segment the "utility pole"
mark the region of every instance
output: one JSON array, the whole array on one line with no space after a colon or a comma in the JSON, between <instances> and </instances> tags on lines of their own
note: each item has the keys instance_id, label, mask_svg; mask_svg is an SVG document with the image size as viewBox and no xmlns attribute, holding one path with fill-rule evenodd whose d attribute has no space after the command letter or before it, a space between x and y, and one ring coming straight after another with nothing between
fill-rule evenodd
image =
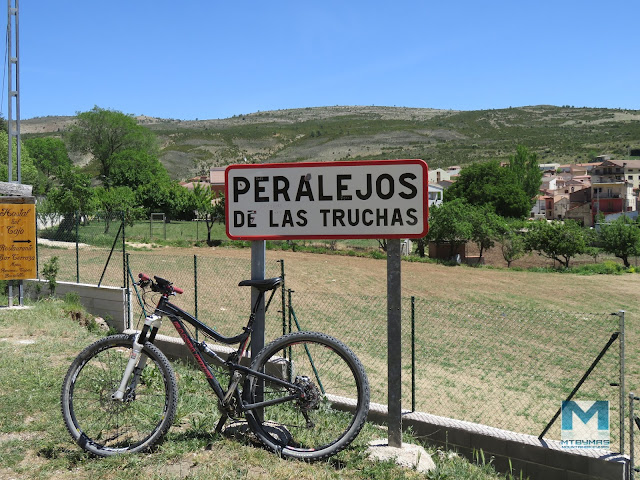
<instances>
[{"instance_id":1,"label":"utility pole","mask_svg":"<svg viewBox=\"0 0 640 480\"><path fill-rule=\"evenodd\" d=\"M8 143L8 182L21 183L21 153L20 130L20 97L19 93L20 89L19 62L19 23L18 6L19 0L8 0L8 21L7 25L8 31L7 35L8 41L8 116L7 121L9 142ZM13 156L13 141L14 137L16 141L17 179L13 181L13 172L12 168ZM14 116L14 101L15 103L15 119Z\"/></svg>"},{"instance_id":2,"label":"utility pole","mask_svg":"<svg viewBox=\"0 0 640 480\"><path fill-rule=\"evenodd\" d=\"M20 88L19 73L19 23L18 6L19 0L8 0L8 19L7 23L8 59L8 114L7 118L8 138L8 183L14 183L21 184L21 152L20 129L20 99L19 92ZM13 139L16 139L17 178L13 181ZM13 304L13 287L14 281L9 281L8 294L8 302L10 308ZM23 306L23 282L20 280L18 284L19 296L19 305ZM15 119L14 116L14 101L15 103Z\"/></svg>"}]
</instances>

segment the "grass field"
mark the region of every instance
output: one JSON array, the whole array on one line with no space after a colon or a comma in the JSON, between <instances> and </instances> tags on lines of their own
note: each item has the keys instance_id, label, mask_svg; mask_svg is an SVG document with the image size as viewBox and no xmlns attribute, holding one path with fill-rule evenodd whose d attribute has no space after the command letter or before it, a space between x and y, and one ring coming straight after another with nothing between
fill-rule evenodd
<instances>
[{"instance_id":1,"label":"grass field","mask_svg":"<svg viewBox=\"0 0 640 480\"><path fill-rule=\"evenodd\" d=\"M390 463L374 463L366 458L365 445L370 440L387 436L384 430L372 425L367 425L353 446L329 461L313 464L283 460L259 447L248 437L238 435L234 438L212 434L219 415L212 397L204 388L201 375L185 365L176 364L180 394L177 418L165 441L152 453L104 459L91 458L72 442L61 420L59 400L61 382L71 361L83 347L95 340L100 334L88 330L71 319L70 313L82 311L70 298L68 302L42 300L27 310L0 309L0 406L0 479L43 479L62 480L83 478L114 479L147 478L157 480L182 479L336 479L467 479L486 480L504 478L496 475L491 465L476 466L459 457L446 452L438 453L430 448L438 469L425 476L411 470L403 470ZM408 434L403 440L412 441Z\"/></svg>"}]
</instances>

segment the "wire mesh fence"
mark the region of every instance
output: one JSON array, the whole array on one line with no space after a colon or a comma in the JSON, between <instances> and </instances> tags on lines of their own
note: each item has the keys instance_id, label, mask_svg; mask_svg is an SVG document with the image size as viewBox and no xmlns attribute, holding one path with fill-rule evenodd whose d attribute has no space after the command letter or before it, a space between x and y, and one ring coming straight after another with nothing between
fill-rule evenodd
<instances>
[{"instance_id":1,"label":"wire mesh fence","mask_svg":"<svg viewBox=\"0 0 640 480\"><path fill-rule=\"evenodd\" d=\"M84 217L74 213L65 215L50 215L38 214L38 271L55 256L59 259L59 269L57 280L71 282L123 287L126 283L124 263L126 225L121 213L102 213Z\"/></svg>"},{"instance_id":2,"label":"wire mesh fence","mask_svg":"<svg viewBox=\"0 0 640 480\"><path fill-rule=\"evenodd\" d=\"M424 300L413 297L403 299L403 408L482 424L536 436L540 435L607 343L619 328L618 317L610 314L590 314L529 310L513 307ZM296 296L292 308L305 329L321 329L346 341L366 365L372 386L372 401L386 403L387 386L386 329L386 297L375 298L350 295L345 297L311 298ZM584 400L610 400L611 444L618 446L620 438L620 349L616 340L580 387L575 397ZM560 440L560 424L557 420L550 427L544 438ZM405 322L412 318L410 329Z\"/></svg>"},{"instance_id":3,"label":"wire mesh fence","mask_svg":"<svg viewBox=\"0 0 640 480\"><path fill-rule=\"evenodd\" d=\"M537 436L541 434L615 332L620 331L620 317L605 313L578 313L540 310L513 306L436 301L412 297L403 299L403 380L403 408L482 424ZM121 215L101 215L89 217L62 216L38 228L38 269L54 256L60 259L59 281L130 287L133 328L143 315L132 280L139 271L166 278L186 291L175 302L224 335L237 335L245 324L250 310L250 289L236 287L240 281L251 277L250 253L244 258L230 258L221 253L195 256L177 248L127 252L127 226ZM299 329L325 332L345 342L363 362L370 380L372 402L385 404L387 400L387 321L386 296L343 295L293 292L290 288L296 281L285 276L286 286L277 293L267 313L265 338L267 342L288 331ZM628 420L621 426L621 359L620 338L615 340L577 390L575 398L585 400L609 400L612 450L620 445ZM285 275L284 262L273 261L266 264L266 277ZM560 439L560 422L550 424L545 439ZM166 326L161 333L170 334L172 329Z\"/></svg>"}]
</instances>

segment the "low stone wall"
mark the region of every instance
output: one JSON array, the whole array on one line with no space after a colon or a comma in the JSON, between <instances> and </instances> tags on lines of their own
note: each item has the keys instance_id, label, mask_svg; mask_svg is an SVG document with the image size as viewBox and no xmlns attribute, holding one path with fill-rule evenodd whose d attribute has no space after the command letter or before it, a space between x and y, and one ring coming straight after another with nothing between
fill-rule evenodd
<instances>
[{"instance_id":1,"label":"low stone wall","mask_svg":"<svg viewBox=\"0 0 640 480\"><path fill-rule=\"evenodd\" d=\"M90 314L104 318L110 326L121 332L129 327L130 323L127 317L126 300L126 289L115 287L111 287L103 286L99 287L95 285L66 282L57 282L55 297L64 297L67 293L72 292L76 293L79 297L81 303ZM44 280L24 280L26 294L33 297L45 296L49 294L48 282Z\"/></svg>"},{"instance_id":2,"label":"low stone wall","mask_svg":"<svg viewBox=\"0 0 640 480\"><path fill-rule=\"evenodd\" d=\"M492 463L498 471L512 474L516 478L523 478L549 480L624 480L629 463L629 457L603 450L572 450L562 449L558 441L543 441L534 436L516 433L470 422L461 421L420 412L407 412L403 416L403 428L411 428L414 435L430 443L452 449L472 460L477 460L473 456L482 450L485 460L492 459ZM386 423L387 407L383 405L372 405L369 421Z\"/></svg>"}]
</instances>

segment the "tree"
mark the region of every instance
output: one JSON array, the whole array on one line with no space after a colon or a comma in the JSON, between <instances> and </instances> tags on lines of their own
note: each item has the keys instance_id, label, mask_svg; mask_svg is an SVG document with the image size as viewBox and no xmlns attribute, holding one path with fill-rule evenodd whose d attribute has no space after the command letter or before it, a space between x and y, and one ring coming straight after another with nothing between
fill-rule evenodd
<instances>
[{"instance_id":1,"label":"tree","mask_svg":"<svg viewBox=\"0 0 640 480\"><path fill-rule=\"evenodd\" d=\"M53 187L49 192L47 196L47 205L53 212L67 214L73 213L78 211L82 214L90 211L93 194L91 187L91 180L89 176L81 172L79 168L75 167L71 167L60 172L59 181L59 186Z\"/></svg>"},{"instance_id":2,"label":"tree","mask_svg":"<svg viewBox=\"0 0 640 480\"><path fill-rule=\"evenodd\" d=\"M141 206L146 210L147 214L154 212L162 212L172 219L187 220L193 219L196 208L195 199L192 192L175 182L154 179L151 183L145 184L141 186L135 191L137 204Z\"/></svg>"},{"instance_id":3,"label":"tree","mask_svg":"<svg viewBox=\"0 0 640 480\"><path fill-rule=\"evenodd\" d=\"M34 194L42 193L46 181L39 173L31 158L27 149L21 148L21 183L28 185L32 185ZM9 137L6 131L0 129L0 181L8 182L8 141ZM17 142L14 137L12 148L12 180L17 180ZM21 142L21 147L24 146L24 142Z\"/></svg>"},{"instance_id":4,"label":"tree","mask_svg":"<svg viewBox=\"0 0 640 480\"><path fill-rule=\"evenodd\" d=\"M640 225L625 215L622 215L609 224L601 223L598 238L603 250L614 255L622 260L626 268L630 268L629 257L640 255Z\"/></svg>"},{"instance_id":5,"label":"tree","mask_svg":"<svg viewBox=\"0 0 640 480\"><path fill-rule=\"evenodd\" d=\"M204 218L207 226L207 244L211 246L211 230L215 221L220 221L224 223L224 218L225 214L224 209L224 195L219 195L212 191L210 187L196 182L193 193L197 210L200 218Z\"/></svg>"},{"instance_id":6,"label":"tree","mask_svg":"<svg viewBox=\"0 0 640 480\"><path fill-rule=\"evenodd\" d=\"M480 207L470 207L470 219L472 227L471 239L477 246L479 250L479 257L482 258L484 251L494 247L496 239L500 237L501 233L506 230L506 223L504 219L493 212L490 207L486 206Z\"/></svg>"},{"instance_id":7,"label":"tree","mask_svg":"<svg viewBox=\"0 0 640 480\"><path fill-rule=\"evenodd\" d=\"M471 221L471 210L469 205L462 199L455 199L431 208L429 214L429 231L427 237L428 240L433 241L439 244L450 243L450 257L453 257L458 247L464 244L472 238L473 227Z\"/></svg>"},{"instance_id":8,"label":"tree","mask_svg":"<svg viewBox=\"0 0 640 480\"><path fill-rule=\"evenodd\" d=\"M506 218L524 218L530 213L531 199L520 184L514 181L512 172L507 168L501 167L497 159L482 163L475 163L462 169L456 182L444 192L444 202L459 198L471 205L478 206L489 205L496 214Z\"/></svg>"},{"instance_id":9,"label":"tree","mask_svg":"<svg viewBox=\"0 0 640 480\"><path fill-rule=\"evenodd\" d=\"M91 188L91 180L89 176L83 173L76 167L71 167L60 172L58 180L60 184L50 189L47 195L47 201L38 208L44 214L61 214L65 216L58 226L57 237L72 239L74 234L73 229L75 222L75 213L82 215L89 213L92 207L93 191Z\"/></svg>"},{"instance_id":10,"label":"tree","mask_svg":"<svg viewBox=\"0 0 640 480\"><path fill-rule=\"evenodd\" d=\"M536 154L529 152L525 146L517 145L516 154L510 157L509 168L514 182L524 190L529 199L533 199L539 195L539 191L542 179L542 172L539 167L539 163Z\"/></svg>"},{"instance_id":11,"label":"tree","mask_svg":"<svg viewBox=\"0 0 640 480\"><path fill-rule=\"evenodd\" d=\"M94 190L94 203L97 210L102 210L105 214L105 234L109 233L110 225L116 213L121 212L125 212L131 209L135 206L135 193L128 187L122 186L107 189L103 187L99 187Z\"/></svg>"},{"instance_id":12,"label":"tree","mask_svg":"<svg viewBox=\"0 0 640 480\"><path fill-rule=\"evenodd\" d=\"M155 155L148 152L137 150L125 150L111 155L110 166L110 186L126 186L135 191L140 186L154 182L169 183L170 179L167 171Z\"/></svg>"},{"instance_id":13,"label":"tree","mask_svg":"<svg viewBox=\"0 0 640 480\"><path fill-rule=\"evenodd\" d=\"M71 151L88 154L92 156L98 167L98 173L106 185L110 185L111 169L114 155L125 150L134 150L154 154L156 149L155 137L151 131L139 125L133 117L117 111L103 109L95 106L91 111L77 113L77 120L65 133L64 137Z\"/></svg>"},{"instance_id":14,"label":"tree","mask_svg":"<svg viewBox=\"0 0 640 480\"><path fill-rule=\"evenodd\" d=\"M60 138L48 137L38 137L25 140L24 144L33 160L35 166L48 177L58 176L61 170L70 168L73 164L68 155L66 147L64 143Z\"/></svg>"},{"instance_id":15,"label":"tree","mask_svg":"<svg viewBox=\"0 0 640 480\"><path fill-rule=\"evenodd\" d=\"M507 263L509 269L512 262L522 257L526 252L525 242L522 234L520 231L522 227L521 222L507 222L505 230L501 234L500 240L502 256Z\"/></svg>"},{"instance_id":16,"label":"tree","mask_svg":"<svg viewBox=\"0 0 640 480\"><path fill-rule=\"evenodd\" d=\"M569 268L570 260L577 255L585 252L586 244L584 230L574 221L568 219L563 222L554 222L538 221L530 222L529 229L525 238L525 244L528 251L536 251L541 255L559 262L566 268Z\"/></svg>"}]
</instances>

